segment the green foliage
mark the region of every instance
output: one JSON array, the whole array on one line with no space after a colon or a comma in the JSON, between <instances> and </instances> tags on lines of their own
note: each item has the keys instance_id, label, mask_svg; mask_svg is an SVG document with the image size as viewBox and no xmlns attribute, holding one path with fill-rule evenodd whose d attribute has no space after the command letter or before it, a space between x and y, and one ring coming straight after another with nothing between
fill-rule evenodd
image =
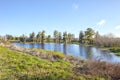
<instances>
[{"instance_id":1,"label":"green foliage","mask_svg":"<svg viewBox=\"0 0 120 80\"><path fill-rule=\"evenodd\" d=\"M15 79L42 79L42 80L45 79L49 80L53 79L57 80L55 79L60 79L60 78L62 79L67 78L71 73L72 75L72 69L70 67L71 64L68 62L62 60L55 62L51 62L47 60L43 59L41 59L38 57L32 56L27 54L19 53L21 52L12 51L6 48L2 47L0 47L0 63L1 61L0 70L0 79L12 79L10 80Z\"/></svg>"},{"instance_id":2,"label":"green foliage","mask_svg":"<svg viewBox=\"0 0 120 80\"><path fill-rule=\"evenodd\" d=\"M45 31L43 30L41 34L41 43L45 43L46 38L45 35Z\"/></svg>"},{"instance_id":3,"label":"green foliage","mask_svg":"<svg viewBox=\"0 0 120 80\"><path fill-rule=\"evenodd\" d=\"M23 35L19 37L19 40L22 42L26 43L27 35L26 37L23 33Z\"/></svg>"},{"instance_id":4,"label":"green foliage","mask_svg":"<svg viewBox=\"0 0 120 80\"><path fill-rule=\"evenodd\" d=\"M11 35L7 34L7 36L6 34L7 40L11 40L15 38Z\"/></svg>"},{"instance_id":5,"label":"green foliage","mask_svg":"<svg viewBox=\"0 0 120 80\"><path fill-rule=\"evenodd\" d=\"M61 43L62 37L62 36L61 32L58 33L59 43Z\"/></svg>"},{"instance_id":6,"label":"green foliage","mask_svg":"<svg viewBox=\"0 0 120 80\"><path fill-rule=\"evenodd\" d=\"M67 32L64 32L63 35L63 41L66 45L68 41L68 36Z\"/></svg>"},{"instance_id":7,"label":"green foliage","mask_svg":"<svg viewBox=\"0 0 120 80\"><path fill-rule=\"evenodd\" d=\"M94 33L95 34L93 29L91 28L87 28L87 30L83 32L84 31L80 31L79 36L79 41L80 43L89 44L93 44L94 40L93 35L94 37Z\"/></svg>"},{"instance_id":8,"label":"green foliage","mask_svg":"<svg viewBox=\"0 0 120 80\"><path fill-rule=\"evenodd\" d=\"M87 28L87 31L86 29L84 37L85 43L92 44L93 43L93 39L94 31L92 28Z\"/></svg>"},{"instance_id":9,"label":"green foliage","mask_svg":"<svg viewBox=\"0 0 120 80\"><path fill-rule=\"evenodd\" d=\"M65 58L65 55L63 53L56 51L55 52L53 51L48 50L38 49L33 48L32 50L34 50L41 53L46 53L46 56L48 54L49 55L50 54L54 56L55 57L61 58L61 59Z\"/></svg>"},{"instance_id":10,"label":"green foliage","mask_svg":"<svg viewBox=\"0 0 120 80\"><path fill-rule=\"evenodd\" d=\"M34 42L35 40L35 33L33 31L31 34L30 32L29 38L31 42Z\"/></svg>"},{"instance_id":11,"label":"green foliage","mask_svg":"<svg viewBox=\"0 0 120 80\"><path fill-rule=\"evenodd\" d=\"M37 36L36 34L36 38L37 40L36 41L40 43L41 41L41 32L38 32Z\"/></svg>"},{"instance_id":12,"label":"green foliage","mask_svg":"<svg viewBox=\"0 0 120 80\"><path fill-rule=\"evenodd\" d=\"M51 37L52 36L48 35L47 40L47 42L51 42Z\"/></svg>"},{"instance_id":13,"label":"green foliage","mask_svg":"<svg viewBox=\"0 0 120 80\"><path fill-rule=\"evenodd\" d=\"M79 36L79 42L82 43L83 43L83 39L84 35L83 31L80 31Z\"/></svg>"},{"instance_id":14,"label":"green foliage","mask_svg":"<svg viewBox=\"0 0 120 80\"><path fill-rule=\"evenodd\" d=\"M57 30L55 30L54 33L54 42L57 43L58 41L58 39L59 35Z\"/></svg>"},{"instance_id":15,"label":"green foliage","mask_svg":"<svg viewBox=\"0 0 120 80\"><path fill-rule=\"evenodd\" d=\"M74 38L74 34L68 33L68 42L71 43L72 42Z\"/></svg>"},{"instance_id":16,"label":"green foliage","mask_svg":"<svg viewBox=\"0 0 120 80\"><path fill-rule=\"evenodd\" d=\"M120 48L118 47L113 47L109 49L111 52L115 53L115 55L120 56Z\"/></svg>"},{"instance_id":17,"label":"green foliage","mask_svg":"<svg viewBox=\"0 0 120 80\"><path fill-rule=\"evenodd\" d=\"M82 67L82 65L85 65L85 63L83 64L81 64L81 66L78 70L77 66L75 67L72 66L74 65L67 61L64 61L63 59L56 61L52 62L46 59L42 59L42 58L30 55L26 53L23 53L7 49L8 48L2 47L0 45L0 75L0 79L5 80L106 80L103 78L95 75L91 75L83 73L80 72L83 71L83 68L85 72L90 69L89 68L87 65ZM56 55L62 58L65 57L65 56L58 52L45 51L43 50L33 49L40 52L44 52L49 54ZM91 65L93 65L92 63ZM95 73L94 71L93 73Z\"/></svg>"}]
</instances>

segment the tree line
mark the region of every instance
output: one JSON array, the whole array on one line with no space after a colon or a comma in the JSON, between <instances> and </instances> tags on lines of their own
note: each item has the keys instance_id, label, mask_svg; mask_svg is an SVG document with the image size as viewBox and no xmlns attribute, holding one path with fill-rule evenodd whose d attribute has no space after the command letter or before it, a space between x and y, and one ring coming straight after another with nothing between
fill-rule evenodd
<instances>
[{"instance_id":1,"label":"tree line","mask_svg":"<svg viewBox=\"0 0 120 80\"><path fill-rule=\"evenodd\" d=\"M53 36L52 38L51 35L46 35L44 29L42 32L38 32L35 36L35 33L33 32L29 34L29 37L23 34L22 36L18 37L21 42L32 42L43 43L48 42L61 43L65 43L65 44L69 43L73 41L75 37L74 38L74 34L69 33L65 32L62 34L62 33L57 31L57 30L54 31Z\"/></svg>"},{"instance_id":2,"label":"tree line","mask_svg":"<svg viewBox=\"0 0 120 80\"><path fill-rule=\"evenodd\" d=\"M25 42L30 42L43 43L43 44L47 42L50 43L48 42L61 43L66 43L64 44L70 43L74 43L87 44L99 46L111 47L112 46L120 46L120 38L115 38L114 35L111 34L107 35L103 35L103 36L98 33L100 32L95 32L92 28L88 28L84 31L81 30L79 33L79 38L75 38L75 35L71 33L64 32L62 33L56 30L53 32L53 37L50 36L52 35L46 35L46 32L44 30L40 32L39 32L36 34L33 32L28 35L30 36L27 36L24 34L18 37L14 37L11 35L6 35L7 40L13 40L22 42L27 43Z\"/></svg>"}]
</instances>

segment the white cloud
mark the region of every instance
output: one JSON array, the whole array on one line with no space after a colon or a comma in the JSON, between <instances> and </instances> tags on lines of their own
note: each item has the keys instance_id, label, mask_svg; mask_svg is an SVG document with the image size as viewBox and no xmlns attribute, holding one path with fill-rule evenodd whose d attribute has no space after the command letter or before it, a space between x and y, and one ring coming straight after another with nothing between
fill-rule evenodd
<instances>
[{"instance_id":1,"label":"white cloud","mask_svg":"<svg viewBox=\"0 0 120 80\"><path fill-rule=\"evenodd\" d=\"M99 26L103 26L106 22L106 20L102 20L96 24Z\"/></svg>"},{"instance_id":2,"label":"white cloud","mask_svg":"<svg viewBox=\"0 0 120 80\"><path fill-rule=\"evenodd\" d=\"M108 33L106 34L100 34L103 36L112 37L116 38L120 38L120 33Z\"/></svg>"},{"instance_id":3,"label":"white cloud","mask_svg":"<svg viewBox=\"0 0 120 80\"><path fill-rule=\"evenodd\" d=\"M72 4L73 9L77 10L79 8L79 4L75 3Z\"/></svg>"},{"instance_id":4,"label":"white cloud","mask_svg":"<svg viewBox=\"0 0 120 80\"><path fill-rule=\"evenodd\" d=\"M116 33L118 34L115 34L115 36L120 38L120 34Z\"/></svg>"},{"instance_id":5,"label":"white cloud","mask_svg":"<svg viewBox=\"0 0 120 80\"><path fill-rule=\"evenodd\" d=\"M117 30L119 30L120 29L120 25L119 25L114 28Z\"/></svg>"}]
</instances>

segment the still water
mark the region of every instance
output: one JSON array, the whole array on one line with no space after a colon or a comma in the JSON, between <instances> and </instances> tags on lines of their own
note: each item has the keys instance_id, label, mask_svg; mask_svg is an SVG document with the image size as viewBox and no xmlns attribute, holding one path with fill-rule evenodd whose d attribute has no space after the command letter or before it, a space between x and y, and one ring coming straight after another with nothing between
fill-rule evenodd
<instances>
[{"instance_id":1,"label":"still water","mask_svg":"<svg viewBox=\"0 0 120 80\"><path fill-rule=\"evenodd\" d=\"M17 43L13 43L13 44L21 47L30 48L35 48L48 50L55 51L59 51L65 54L66 55L72 55L72 56L84 59L88 59L89 61L89 59L93 60L97 60L100 59L101 61L105 61L113 63L118 62L120 62L120 57L116 56L112 53L107 51L103 51L96 47L88 47L75 44L65 44L67 45L63 44L50 43L40 44L29 44Z\"/></svg>"}]
</instances>

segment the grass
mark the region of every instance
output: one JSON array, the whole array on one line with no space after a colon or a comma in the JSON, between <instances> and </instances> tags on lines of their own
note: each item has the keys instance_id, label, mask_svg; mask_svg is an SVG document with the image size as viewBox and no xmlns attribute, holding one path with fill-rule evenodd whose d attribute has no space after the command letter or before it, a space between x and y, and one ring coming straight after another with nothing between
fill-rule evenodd
<instances>
[{"instance_id":1,"label":"grass","mask_svg":"<svg viewBox=\"0 0 120 80\"><path fill-rule=\"evenodd\" d=\"M0 69L0 79L8 79L12 80L16 79L20 80L19 79L27 80L25 79L40 79L44 80L43 79L53 80L60 79L58 78L64 79L71 75L72 71L71 66L70 68L71 64L70 63L62 60L55 62L51 62L47 60L43 59L41 59L38 57L33 56L10 50L4 47L0 47L0 64L1 62Z\"/></svg>"},{"instance_id":2,"label":"grass","mask_svg":"<svg viewBox=\"0 0 120 80\"><path fill-rule=\"evenodd\" d=\"M120 56L120 47L113 47L109 49L111 52L115 53L115 55Z\"/></svg>"},{"instance_id":3,"label":"grass","mask_svg":"<svg viewBox=\"0 0 120 80\"><path fill-rule=\"evenodd\" d=\"M113 52L116 56L120 56L120 48L118 47L100 47L100 49L104 51L108 51Z\"/></svg>"},{"instance_id":4,"label":"grass","mask_svg":"<svg viewBox=\"0 0 120 80\"><path fill-rule=\"evenodd\" d=\"M109 50L110 48L111 47L107 47L101 46L100 47L96 46L102 50Z\"/></svg>"},{"instance_id":5,"label":"grass","mask_svg":"<svg viewBox=\"0 0 120 80\"><path fill-rule=\"evenodd\" d=\"M110 80L113 78L112 77L115 78L115 79L119 78L120 74L119 73L119 66L115 65L110 65L106 63L94 62L86 62L80 63L79 61L79 65L74 65L69 61L64 61L63 58L66 57L62 54L58 52L44 51L43 49L43 52L45 52L49 54L56 55L60 57L61 57L61 59L53 62L47 59L45 59L35 56L33 56L27 53L25 53L14 51L4 47L0 46L0 80ZM42 50L33 49L36 51L42 52ZM108 76L113 76L111 77ZM117 72L117 76L116 74ZM106 76L107 74L107 78Z\"/></svg>"},{"instance_id":6,"label":"grass","mask_svg":"<svg viewBox=\"0 0 120 80\"><path fill-rule=\"evenodd\" d=\"M37 49L33 48L31 50L37 51L37 52L46 54L47 55L51 55L55 57L57 57L61 59L65 58L65 54L62 53L57 51L53 51L41 49Z\"/></svg>"}]
</instances>

